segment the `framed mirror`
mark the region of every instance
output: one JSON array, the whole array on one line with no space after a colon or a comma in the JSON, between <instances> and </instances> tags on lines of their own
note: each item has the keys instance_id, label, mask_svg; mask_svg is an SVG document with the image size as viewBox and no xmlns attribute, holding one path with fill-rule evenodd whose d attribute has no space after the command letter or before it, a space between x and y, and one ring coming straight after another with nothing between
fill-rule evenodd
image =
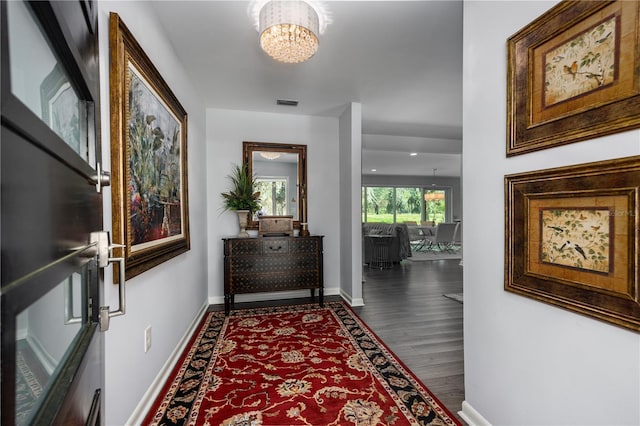
<instances>
[{"instance_id":1,"label":"framed mirror","mask_svg":"<svg viewBox=\"0 0 640 426\"><path fill-rule=\"evenodd\" d=\"M306 145L254 142L244 141L243 146L243 160L248 166L249 172L256 180L257 186L256 190L261 192L261 201L262 209L251 217L247 229L258 229L258 216L293 216L294 228L299 228L301 223L306 222L306 210L307 206L306 187Z\"/></svg>"}]
</instances>

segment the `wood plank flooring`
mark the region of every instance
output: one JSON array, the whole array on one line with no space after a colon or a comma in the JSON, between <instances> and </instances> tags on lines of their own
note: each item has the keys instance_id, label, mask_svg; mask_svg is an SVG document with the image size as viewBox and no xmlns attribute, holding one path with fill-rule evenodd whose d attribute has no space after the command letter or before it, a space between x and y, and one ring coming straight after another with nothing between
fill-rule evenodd
<instances>
[{"instance_id":1,"label":"wood plank flooring","mask_svg":"<svg viewBox=\"0 0 640 426\"><path fill-rule=\"evenodd\" d=\"M363 268L363 295L365 306L353 309L385 343L457 418L461 423L466 424L457 415L464 397L463 304L443 297L444 293L462 293L462 267L459 260L440 260L419 262L404 261L390 269ZM309 302L308 298L261 302L235 303L235 309L252 307L280 305ZM209 307L213 310L223 309L222 304ZM340 300L336 295L324 300Z\"/></svg>"},{"instance_id":2,"label":"wood plank flooring","mask_svg":"<svg viewBox=\"0 0 640 426\"><path fill-rule=\"evenodd\" d=\"M457 259L421 262L404 262L389 269L382 270L365 267L363 271L363 296L366 306L353 308L367 324L457 418L464 423L457 415L464 398L463 304L443 297L444 293L462 293L462 267Z\"/></svg>"}]
</instances>

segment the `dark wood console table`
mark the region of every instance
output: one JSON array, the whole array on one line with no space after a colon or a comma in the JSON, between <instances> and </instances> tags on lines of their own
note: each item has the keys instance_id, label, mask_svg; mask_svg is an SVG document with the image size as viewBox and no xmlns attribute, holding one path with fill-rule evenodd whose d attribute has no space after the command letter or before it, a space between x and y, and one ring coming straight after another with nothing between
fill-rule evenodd
<instances>
[{"instance_id":1,"label":"dark wood console table","mask_svg":"<svg viewBox=\"0 0 640 426\"><path fill-rule=\"evenodd\" d=\"M224 286L225 314L228 315L233 304L235 294L307 289L311 289L311 299L315 298L315 289L318 289L320 306L323 306L323 236L294 237L286 236L276 237L238 238L224 238Z\"/></svg>"}]
</instances>

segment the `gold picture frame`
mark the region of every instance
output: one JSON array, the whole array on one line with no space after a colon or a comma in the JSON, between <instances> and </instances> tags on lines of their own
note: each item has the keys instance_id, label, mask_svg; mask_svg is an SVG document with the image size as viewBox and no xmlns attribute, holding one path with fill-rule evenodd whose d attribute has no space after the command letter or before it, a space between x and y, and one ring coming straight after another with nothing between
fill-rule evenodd
<instances>
[{"instance_id":1,"label":"gold picture frame","mask_svg":"<svg viewBox=\"0 0 640 426\"><path fill-rule=\"evenodd\" d=\"M505 290L577 312L636 331L640 331L639 241L640 155L620 159L509 175L505 176Z\"/></svg>"},{"instance_id":2,"label":"gold picture frame","mask_svg":"<svg viewBox=\"0 0 640 426\"><path fill-rule=\"evenodd\" d=\"M507 76L507 156L512 156L640 127L640 2L619 0L611 1L589 1L580 0L561 2L508 39L507 46L508 63Z\"/></svg>"},{"instance_id":3,"label":"gold picture frame","mask_svg":"<svg viewBox=\"0 0 640 426\"><path fill-rule=\"evenodd\" d=\"M116 250L116 255L125 257L125 278L129 279L190 249L187 166L187 113L124 23L116 13L110 13L110 76L112 207L113 241L126 247ZM118 274L114 272L114 280L118 280Z\"/></svg>"}]
</instances>

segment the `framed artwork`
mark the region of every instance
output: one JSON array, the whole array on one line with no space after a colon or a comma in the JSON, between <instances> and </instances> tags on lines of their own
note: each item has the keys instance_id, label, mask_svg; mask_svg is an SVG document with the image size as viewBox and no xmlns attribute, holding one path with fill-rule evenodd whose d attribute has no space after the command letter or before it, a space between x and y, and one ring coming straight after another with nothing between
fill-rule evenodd
<instances>
[{"instance_id":1,"label":"framed artwork","mask_svg":"<svg viewBox=\"0 0 640 426\"><path fill-rule=\"evenodd\" d=\"M187 114L168 86L117 14L110 13L110 62L112 204L113 238L115 243L127 245L122 249L122 255L125 259L125 275L127 280L190 249L187 172Z\"/></svg>"},{"instance_id":2,"label":"framed artwork","mask_svg":"<svg viewBox=\"0 0 640 426\"><path fill-rule=\"evenodd\" d=\"M505 176L505 290L571 310L640 332L639 240L640 156Z\"/></svg>"},{"instance_id":3,"label":"framed artwork","mask_svg":"<svg viewBox=\"0 0 640 426\"><path fill-rule=\"evenodd\" d=\"M507 78L507 157L640 127L640 2L619 0L613 1L589 1L580 0L562 2L508 39L507 46L508 61Z\"/></svg>"}]
</instances>

